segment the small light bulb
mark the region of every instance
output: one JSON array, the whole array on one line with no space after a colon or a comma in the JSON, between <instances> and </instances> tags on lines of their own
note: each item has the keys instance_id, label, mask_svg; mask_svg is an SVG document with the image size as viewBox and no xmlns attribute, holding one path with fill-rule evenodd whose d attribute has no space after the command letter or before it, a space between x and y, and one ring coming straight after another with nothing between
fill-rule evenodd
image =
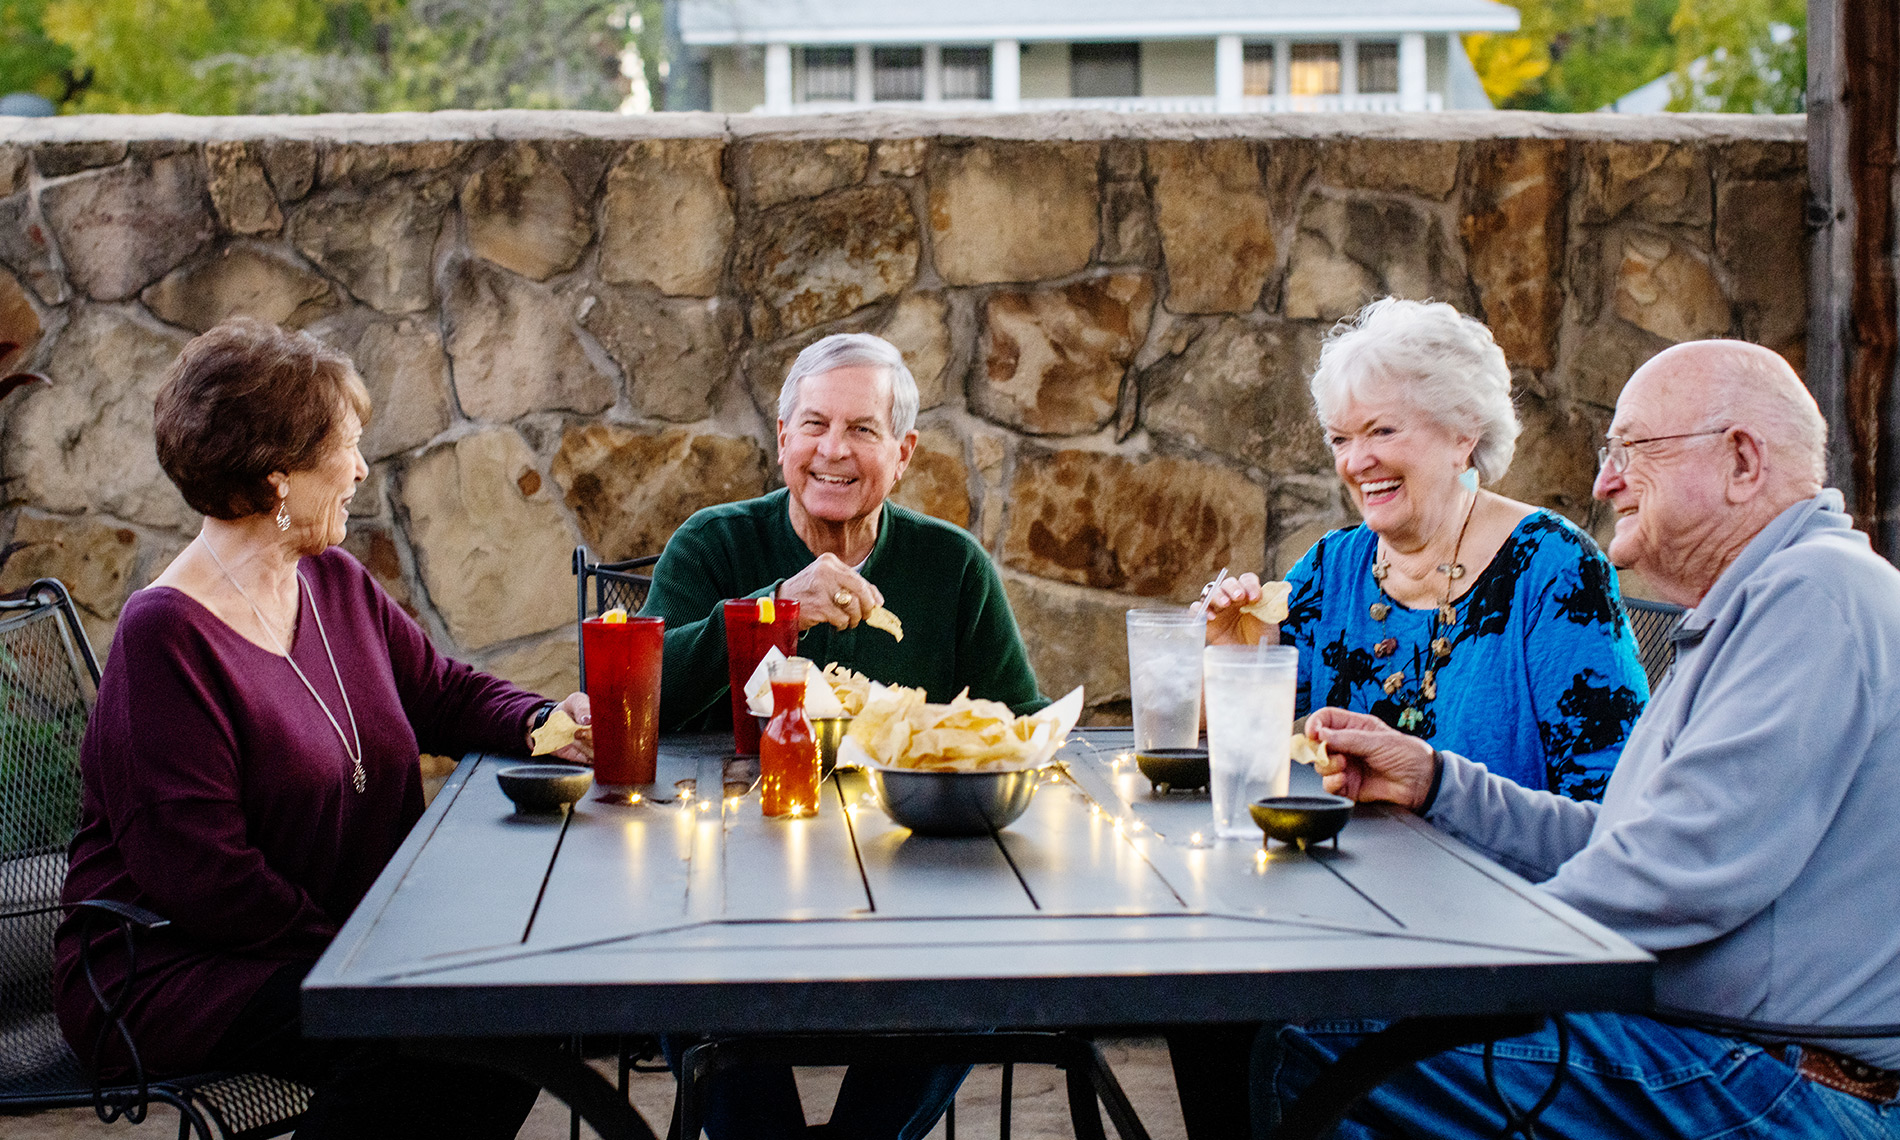
<instances>
[{"instance_id":1,"label":"small light bulb","mask_svg":"<svg viewBox=\"0 0 1900 1140\"><path fill-rule=\"evenodd\" d=\"M630 797L630 802L636 804L643 802L643 798L642 794L638 792L633 792Z\"/></svg>"},{"instance_id":2,"label":"small light bulb","mask_svg":"<svg viewBox=\"0 0 1900 1140\"><path fill-rule=\"evenodd\" d=\"M698 810L702 812L709 812L712 806L710 801L701 801L698 806Z\"/></svg>"}]
</instances>

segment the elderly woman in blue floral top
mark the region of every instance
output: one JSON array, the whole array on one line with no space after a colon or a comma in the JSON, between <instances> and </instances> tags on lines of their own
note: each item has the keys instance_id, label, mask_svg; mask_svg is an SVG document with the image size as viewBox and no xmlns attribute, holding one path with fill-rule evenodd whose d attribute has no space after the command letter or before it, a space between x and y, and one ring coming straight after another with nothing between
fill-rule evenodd
<instances>
[{"instance_id":1,"label":"elderly woman in blue floral top","mask_svg":"<svg viewBox=\"0 0 1900 1140\"><path fill-rule=\"evenodd\" d=\"M1589 537L1562 517L1481 488L1503 478L1519 435L1506 360L1485 326L1447 306L1388 298L1374 302L1327 337L1310 387L1338 474L1364 523L1325 535L1289 572L1288 615L1276 628L1240 611L1262 592L1252 573L1223 583L1207 600L1210 643L1282 641L1300 649L1296 716L1326 705L1366 712L1449 751L1497 759L1502 774L1522 785L1584 799L1599 798L1649 692L1611 566ZM1248 1134L1246 1068L1255 1025L1186 1028L1167 1034L1190 1140Z\"/></svg>"},{"instance_id":2,"label":"elderly woman in blue floral top","mask_svg":"<svg viewBox=\"0 0 1900 1140\"><path fill-rule=\"evenodd\" d=\"M1387 298L1373 303L1327 338L1311 388L1337 471L1364 523L1326 535L1289 571L1289 609L1276 637L1300 649L1298 716L1325 705L1372 713L1393 726L1460 754L1513 758L1503 774L1521 785L1596 800L1649 694L1612 569L1590 537L1562 517L1480 488L1504 476L1519 432L1505 359L1485 327L1448 306ZM1277 632L1239 609L1260 594L1257 579L1247 575L1224 584L1208 601L1210 642L1256 642Z\"/></svg>"}]
</instances>

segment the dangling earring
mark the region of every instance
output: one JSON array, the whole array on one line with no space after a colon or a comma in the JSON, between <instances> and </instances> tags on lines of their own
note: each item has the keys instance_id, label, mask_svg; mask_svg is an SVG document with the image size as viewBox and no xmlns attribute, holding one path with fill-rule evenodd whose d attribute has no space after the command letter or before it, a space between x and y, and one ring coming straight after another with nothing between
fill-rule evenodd
<instances>
[{"instance_id":1,"label":"dangling earring","mask_svg":"<svg viewBox=\"0 0 1900 1140\"><path fill-rule=\"evenodd\" d=\"M1479 474L1474 466L1469 466L1459 474L1458 479L1461 485L1466 491L1475 493L1479 485Z\"/></svg>"},{"instance_id":2,"label":"dangling earring","mask_svg":"<svg viewBox=\"0 0 1900 1140\"><path fill-rule=\"evenodd\" d=\"M291 520L287 507L287 497L281 498L279 509L275 516L275 523L280 532L287 532L291 525Z\"/></svg>"}]
</instances>

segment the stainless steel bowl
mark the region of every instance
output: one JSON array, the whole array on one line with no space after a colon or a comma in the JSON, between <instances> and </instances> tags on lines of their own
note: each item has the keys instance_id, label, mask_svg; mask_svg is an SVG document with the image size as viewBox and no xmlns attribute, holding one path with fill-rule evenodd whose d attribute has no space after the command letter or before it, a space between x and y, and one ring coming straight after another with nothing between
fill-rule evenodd
<instances>
[{"instance_id":1,"label":"stainless steel bowl","mask_svg":"<svg viewBox=\"0 0 1900 1140\"><path fill-rule=\"evenodd\" d=\"M591 769L578 765L560 764L521 764L497 769L497 779L503 791L522 813L556 812L580 799L594 780Z\"/></svg>"},{"instance_id":2,"label":"stainless steel bowl","mask_svg":"<svg viewBox=\"0 0 1900 1140\"><path fill-rule=\"evenodd\" d=\"M922 836L983 836L1008 826L1026 812L1045 769L1021 769L1005 771L952 772L873 766L866 768L878 804L893 821Z\"/></svg>"},{"instance_id":3,"label":"stainless steel bowl","mask_svg":"<svg viewBox=\"0 0 1900 1140\"><path fill-rule=\"evenodd\" d=\"M809 718L819 745L822 775L829 776L836 766L838 750L853 720L851 716L825 718ZM755 717L762 735L769 723L770 717Z\"/></svg>"}]
</instances>

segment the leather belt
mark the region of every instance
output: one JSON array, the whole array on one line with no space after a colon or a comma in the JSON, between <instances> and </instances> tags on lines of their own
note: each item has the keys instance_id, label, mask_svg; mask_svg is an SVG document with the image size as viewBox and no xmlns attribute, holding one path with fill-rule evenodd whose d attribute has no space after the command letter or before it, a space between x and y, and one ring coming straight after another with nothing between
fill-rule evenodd
<instances>
[{"instance_id":1,"label":"leather belt","mask_svg":"<svg viewBox=\"0 0 1900 1140\"><path fill-rule=\"evenodd\" d=\"M1892 1104L1900 1099L1900 1072L1885 1070L1815 1045L1799 1044L1801 1055L1797 1069L1801 1076L1824 1086L1882 1105Z\"/></svg>"}]
</instances>

